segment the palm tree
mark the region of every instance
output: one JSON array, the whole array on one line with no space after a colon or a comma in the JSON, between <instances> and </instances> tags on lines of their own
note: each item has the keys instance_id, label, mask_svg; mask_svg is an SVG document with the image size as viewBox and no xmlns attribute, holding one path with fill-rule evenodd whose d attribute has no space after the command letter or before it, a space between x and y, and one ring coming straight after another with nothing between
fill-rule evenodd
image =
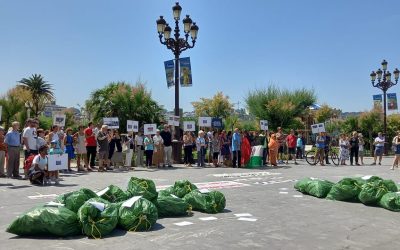
<instances>
[{"instance_id":1,"label":"palm tree","mask_svg":"<svg viewBox=\"0 0 400 250\"><path fill-rule=\"evenodd\" d=\"M54 95L53 91L52 84L47 83L40 74L33 74L32 76L28 78L24 78L17 82L21 84L19 86L27 90L31 93L32 97L32 110L35 116L36 117L37 117L44 107L40 104L51 101L54 99Z\"/></svg>"}]
</instances>

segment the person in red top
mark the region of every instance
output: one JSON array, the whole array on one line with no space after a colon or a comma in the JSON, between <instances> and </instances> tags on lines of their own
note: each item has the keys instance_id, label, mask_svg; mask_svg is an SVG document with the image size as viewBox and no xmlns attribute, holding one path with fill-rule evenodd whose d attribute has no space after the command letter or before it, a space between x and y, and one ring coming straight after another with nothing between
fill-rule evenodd
<instances>
[{"instance_id":1,"label":"person in red top","mask_svg":"<svg viewBox=\"0 0 400 250\"><path fill-rule=\"evenodd\" d=\"M296 137L293 129L291 129L290 134L287 136L286 141L288 148L288 153L287 164L290 156L294 159L294 164L296 165L298 164L296 160L296 149L297 137Z\"/></svg>"},{"instance_id":2,"label":"person in red top","mask_svg":"<svg viewBox=\"0 0 400 250\"><path fill-rule=\"evenodd\" d=\"M87 151L87 159L89 163L90 167L89 165L88 169L90 172L95 165L95 161L97 150L97 144L94 132L93 131L93 127L94 127L92 122L90 122L89 121L88 126L84 131L85 136L86 140L85 139L85 144Z\"/></svg>"}]
</instances>

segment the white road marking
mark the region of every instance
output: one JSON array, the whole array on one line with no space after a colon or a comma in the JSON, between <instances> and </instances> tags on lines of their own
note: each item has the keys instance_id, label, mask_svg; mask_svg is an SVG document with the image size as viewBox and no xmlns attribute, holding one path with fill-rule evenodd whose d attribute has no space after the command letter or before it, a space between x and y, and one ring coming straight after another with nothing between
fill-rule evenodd
<instances>
[{"instance_id":1,"label":"white road marking","mask_svg":"<svg viewBox=\"0 0 400 250\"><path fill-rule=\"evenodd\" d=\"M254 222L258 220L254 218L253 218L252 218L241 217L237 219L241 221L245 221Z\"/></svg>"},{"instance_id":2,"label":"white road marking","mask_svg":"<svg viewBox=\"0 0 400 250\"><path fill-rule=\"evenodd\" d=\"M280 188L280 190L288 190L288 188Z\"/></svg>"},{"instance_id":3,"label":"white road marking","mask_svg":"<svg viewBox=\"0 0 400 250\"><path fill-rule=\"evenodd\" d=\"M288 192L280 191L282 192L278 192L281 194L288 194Z\"/></svg>"},{"instance_id":4,"label":"white road marking","mask_svg":"<svg viewBox=\"0 0 400 250\"><path fill-rule=\"evenodd\" d=\"M206 221L216 220L219 218L213 217L202 217L200 218L199 219L199 220Z\"/></svg>"},{"instance_id":5,"label":"white road marking","mask_svg":"<svg viewBox=\"0 0 400 250\"><path fill-rule=\"evenodd\" d=\"M185 226L189 225L194 224L194 223L186 221L182 221L184 222L174 223L174 225L181 226Z\"/></svg>"},{"instance_id":6,"label":"white road marking","mask_svg":"<svg viewBox=\"0 0 400 250\"><path fill-rule=\"evenodd\" d=\"M200 189L215 189L234 188L241 187L250 186L249 184L239 183L241 182L229 181L220 181L218 182L211 182L197 183L193 183ZM172 185L160 185L162 186L157 186L157 191L163 190L171 186Z\"/></svg>"},{"instance_id":7,"label":"white road marking","mask_svg":"<svg viewBox=\"0 0 400 250\"><path fill-rule=\"evenodd\" d=\"M57 194L47 194L49 195L38 194L40 195L28 196L29 199L39 199L50 198L54 198L58 196Z\"/></svg>"},{"instance_id":8,"label":"white road marking","mask_svg":"<svg viewBox=\"0 0 400 250\"><path fill-rule=\"evenodd\" d=\"M238 178L249 177L266 176L277 175L281 175L281 173L273 173L266 171L262 171L264 172L255 172L237 173L229 173L217 174L213 174L214 177L233 178Z\"/></svg>"},{"instance_id":9,"label":"white road marking","mask_svg":"<svg viewBox=\"0 0 400 250\"><path fill-rule=\"evenodd\" d=\"M298 198L303 198L303 196L301 195L293 195L293 197Z\"/></svg>"},{"instance_id":10,"label":"white road marking","mask_svg":"<svg viewBox=\"0 0 400 250\"><path fill-rule=\"evenodd\" d=\"M253 216L249 213L242 213L238 214L233 214L237 217L251 217Z\"/></svg>"}]
</instances>

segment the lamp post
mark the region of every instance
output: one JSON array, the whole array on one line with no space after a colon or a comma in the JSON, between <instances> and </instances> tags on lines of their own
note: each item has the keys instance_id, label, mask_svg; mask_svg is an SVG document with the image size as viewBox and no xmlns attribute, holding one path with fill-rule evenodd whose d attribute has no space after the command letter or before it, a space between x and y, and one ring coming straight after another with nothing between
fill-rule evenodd
<instances>
[{"instance_id":1,"label":"lamp post","mask_svg":"<svg viewBox=\"0 0 400 250\"><path fill-rule=\"evenodd\" d=\"M156 21L157 25L157 30L159 37L160 43L166 46L170 50L171 50L175 57L175 111L174 109L175 116L180 116L179 107L179 57L182 52L195 46L196 41L199 28L191 19L188 14L182 21L184 28L184 37L180 37L180 33L179 22L182 8L177 1L174 7L172 7L175 24L174 35L172 38L171 35L172 29L162 16ZM175 129L175 139L179 141L180 139L180 129L178 125ZM174 152L174 157L175 161L180 161L179 158L181 154L177 155ZM191 37L191 45L189 42L189 32Z\"/></svg>"},{"instance_id":2,"label":"lamp post","mask_svg":"<svg viewBox=\"0 0 400 250\"><path fill-rule=\"evenodd\" d=\"M379 68L376 72L372 71L370 75L372 84L372 86L381 89L383 92L383 96L384 104L383 102L384 120L384 131L385 141L387 138L387 128L386 109L387 111L386 102L386 98L387 90L398 83L399 75L400 71L396 68L393 72L395 81L393 83L391 79L392 74L387 70L387 66L388 64L386 60L383 60L381 64L382 66L382 70ZM387 144L385 144L385 154L387 154Z\"/></svg>"}]
</instances>

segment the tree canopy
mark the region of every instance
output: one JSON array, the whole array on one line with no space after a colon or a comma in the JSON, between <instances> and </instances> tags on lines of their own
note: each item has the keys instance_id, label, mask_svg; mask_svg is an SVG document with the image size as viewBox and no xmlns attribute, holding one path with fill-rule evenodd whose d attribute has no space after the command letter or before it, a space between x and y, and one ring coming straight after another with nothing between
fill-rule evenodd
<instances>
[{"instance_id":1,"label":"tree canopy","mask_svg":"<svg viewBox=\"0 0 400 250\"><path fill-rule=\"evenodd\" d=\"M200 98L200 101L194 102L192 102L192 103L196 116L199 117L203 116L212 117L227 118L232 113L233 109L233 105L230 103L229 96L225 96L222 92L218 92L211 98Z\"/></svg>"},{"instance_id":2,"label":"tree canopy","mask_svg":"<svg viewBox=\"0 0 400 250\"><path fill-rule=\"evenodd\" d=\"M86 110L90 112L95 122L100 122L105 117L119 117L120 131L126 131L126 124L127 120L136 120L142 123L159 123L162 116L162 108L156 101L152 99L151 92L147 90L144 84L140 82L138 82L134 85L124 82L112 82L103 88L93 91L89 100L86 101Z\"/></svg>"},{"instance_id":3,"label":"tree canopy","mask_svg":"<svg viewBox=\"0 0 400 250\"><path fill-rule=\"evenodd\" d=\"M271 85L264 89L260 89L249 92L246 98L246 103L250 114L261 120L268 120L270 129L275 129L278 127L290 128L293 124L298 124L297 118L303 114L309 106L315 103L317 98L313 90L308 90L304 88L295 90L280 89L273 85Z\"/></svg>"}]
</instances>

